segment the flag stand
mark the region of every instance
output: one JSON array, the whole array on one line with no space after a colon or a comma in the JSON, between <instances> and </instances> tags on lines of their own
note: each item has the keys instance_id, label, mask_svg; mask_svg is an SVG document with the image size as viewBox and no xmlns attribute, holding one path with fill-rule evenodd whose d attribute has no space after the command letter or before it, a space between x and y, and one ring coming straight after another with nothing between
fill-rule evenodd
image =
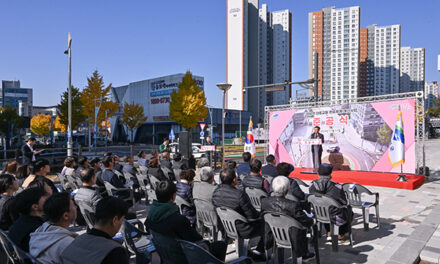
<instances>
[{"instance_id":1,"label":"flag stand","mask_svg":"<svg viewBox=\"0 0 440 264\"><path fill-rule=\"evenodd\" d=\"M403 164L401 164L401 174L399 174L398 178L396 180L400 182L404 182L408 181L408 180L405 175L404 173L403 175Z\"/></svg>"}]
</instances>

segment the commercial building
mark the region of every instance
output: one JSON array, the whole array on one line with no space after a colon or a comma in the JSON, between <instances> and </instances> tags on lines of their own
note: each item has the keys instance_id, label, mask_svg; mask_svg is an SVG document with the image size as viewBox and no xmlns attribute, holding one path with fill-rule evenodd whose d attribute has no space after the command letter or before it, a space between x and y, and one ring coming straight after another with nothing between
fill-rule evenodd
<instances>
[{"instance_id":1,"label":"commercial building","mask_svg":"<svg viewBox=\"0 0 440 264\"><path fill-rule=\"evenodd\" d=\"M2 80L2 83L0 97L0 105L3 107L10 106L16 109L18 113L22 116L26 116L27 117L32 116L33 96L33 92L32 88L22 88L19 81L10 81Z\"/></svg>"},{"instance_id":2,"label":"commercial building","mask_svg":"<svg viewBox=\"0 0 440 264\"><path fill-rule=\"evenodd\" d=\"M318 95L324 100L339 100L343 99L354 98L358 96L359 80L360 38L360 6L337 9L335 7L325 8L322 10L309 13L309 78L313 78L315 67L318 67ZM318 64L314 66L314 54L318 52Z\"/></svg>"},{"instance_id":3,"label":"commercial building","mask_svg":"<svg viewBox=\"0 0 440 264\"><path fill-rule=\"evenodd\" d=\"M155 144L160 144L163 138L168 136L172 128L176 135L184 129L180 125L170 120L169 107L171 99L170 95L173 91L178 89L178 85L182 80L185 74L175 74L157 78L149 79L130 83L127 85L116 87L112 87L112 100L119 103L119 113L110 119L112 136L113 141L121 141L125 142L130 139L130 132L122 125L121 118L122 111L124 103L133 103L140 104L143 108L147 121L139 128L134 132L134 141L138 143ZM240 116L243 126L245 130L251 114L247 112L227 110L226 131L225 137L233 136L235 130L239 130L239 124ZM215 126L213 139L218 141L221 135L221 109L211 108L206 120L200 120L200 122L211 123L211 114ZM193 142L200 142L200 127L198 126L192 130L193 138ZM204 77L192 75L198 84L200 89L204 89Z\"/></svg>"},{"instance_id":4,"label":"commercial building","mask_svg":"<svg viewBox=\"0 0 440 264\"><path fill-rule=\"evenodd\" d=\"M435 106L433 102L435 100L439 98L439 85L437 81L434 81L430 82L426 82L425 85L424 89L425 97L425 110L427 110L427 109Z\"/></svg>"},{"instance_id":5,"label":"commercial building","mask_svg":"<svg viewBox=\"0 0 440 264\"><path fill-rule=\"evenodd\" d=\"M33 106L32 111L32 116L38 115L40 114L44 115L57 116L59 111L58 107L56 106Z\"/></svg>"},{"instance_id":6,"label":"commercial building","mask_svg":"<svg viewBox=\"0 0 440 264\"><path fill-rule=\"evenodd\" d=\"M401 47L401 71L400 78L401 92L423 91L425 86L425 48L416 48L412 49L409 47Z\"/></svg>"},{"instance_id":7,"label":"commercial building","mask_svg":"<svg viewBox=\"0 0 440 264\"><path fill-rule=\"evenodd\" d=\"M247 110L252 113L254 123L264 122L264 106L271 105L288 104L291 94L291 87L286 87L282 91L268 92L261 88L244 90L243 88L249 86L279 83L291 80L291 13L287 10L269 12L266 3L259 9L259 0L227 0L227 72L226 81L232 85L227 94L226 109Z\"/></svg>"}]
</instances>

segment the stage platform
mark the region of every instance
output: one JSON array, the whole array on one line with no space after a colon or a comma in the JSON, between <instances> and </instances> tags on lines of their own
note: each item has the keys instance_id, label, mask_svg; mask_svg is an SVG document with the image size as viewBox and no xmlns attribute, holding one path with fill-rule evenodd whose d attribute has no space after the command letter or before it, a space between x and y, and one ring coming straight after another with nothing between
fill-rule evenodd
<instances>
[{"instance_id":1,"label":"stage platform","mask_svg":"<svg viewBox=\"0 0 440 264\"><path fill-rule=\"evenodd\" d=\"M350 171L334 170L332 174L332 178L335 182L344 183L357 183L362 185L384 187L413 190L417 188L423 184L425 180L425 176L421 175L411 174L405 174L408 181L404 182L399 182L395 180L398 178L399 173L372 172L368 171ZM309 174L314 170L303 168L297 168L289 175L292 177L296 177L302 180L312 181L320 177L316 174Z\"/></svg>"}]
</instances>

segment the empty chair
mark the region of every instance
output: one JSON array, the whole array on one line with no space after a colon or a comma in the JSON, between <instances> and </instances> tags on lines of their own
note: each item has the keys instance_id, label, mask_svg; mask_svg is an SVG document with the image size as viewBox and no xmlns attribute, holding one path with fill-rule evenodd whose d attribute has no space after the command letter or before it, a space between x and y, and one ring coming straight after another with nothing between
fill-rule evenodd
<instances>
[{"instance_id":1,"label":"empty chair","mask_svg":"<svg viewBox=\"0 0 440 264\"><path fill-rule=\"evenodd\" d=\"M369 212L371 207L375 207L376 215L376 222L378 227L380 227L379 203L379 193L374 193L369 190L365 187L359 184L353 183L343 183L343 189L346 195L348 203L351 207L361 209L362 211L364 226L364 230L367 231L369 230ZM375 196L374 202L368 202L362 200L362 193L371 196Z\"/></svg>"},{"instance_id":2,"label":"empty chair","mask_svg":"<svg viewBox=\"0 0 440 264\"><path fill-rule=\"evenodd\" d=\"M144 232L144 231L137 228L127 220L124 220L123 230L122 234L127 247L131 253L135 254L136 258L136 264L148 263L151 261L150 256L153 251L155 251L155 248L151 240L147 237L148 233Z\"/></svg>"},{"instance_id":3,"label":"empty chair","mask_svg":"<svg viewBox=\"0 0 440 264\"><path fill-rule=\"evenodd\" d=\"M331 218L330 211L330 207L341 208L347 208L347 206L342 205L333 199L329 197L323 196L312 195L308 196L308 200L311 204L313 211L314 216L317 222L324 224L330 224L330 229L332 240L332 251L338 251L338 242L339 226L337 226ZM353 243L352 240L351 219L348 219L347 222L348 226L348 230L350 237L350 244L352 247Z\"/></svg>"},{"instance_id":4,"label":"empty chair","mask_svg":"<svg viewBox=\"0 0 440 264\"><path fill-rule=\"evenodd\" d=\"M235 211L231 209L224 207L217 207L216 210L219 217L226 232L226 236L230 238L235 240L236 250L239 257L247 256L249 245L250 238L246 239L240 236L237 230L236 226L236 222L239 221L246 223L250 223L247 219Z\"/></svg>"},{"instance_id":5,"label":"empty chair","mask_svg":"<svg viewBox=\"0 0 440 264\"><path fill-rule=\"evenodd\" d=\"M180 169L173 169L174 174L175 178L175 181L178 182L180 181L180 174L182 170Z\"/></svg>"},{"instance_id":6,"label":"empty chair","mask_svg":"<svg viewBox=\"0 0 440 264\"><path fill-rule=\"evenodd\" d=\"M89 229L92 229L94 225L95 221L94 217L95 211L95 209L91 207L92 206L88 203L84 201L76 201L81 213L83 216Z\"/></svg>"},{"instance_id":7,"label":"empty chair","mask_svg":"<svg viewBox=\"0 0 440 264\"><path fill-rule=\"evenodd\" d=\"M172 174L174 174L171 169L170 169L166 167L161 167L162 170L164 174L169 180L173 181L176 179L172 177L175 176Z\"/></svg>"},{"instance_id":8,"label":"empty chair","mask_svg":"<svg viewBox=\"0 0 440 264\"><path fill-rule=\"evenodd\" d=\"M65 189L68 187L68 183L69 183L66 177L60 173L57 173L57 175L60 181L60 183L64 190Z\"/></svg>"},{"instance_id":9,"label":"empty chair","mask_svg":"<svg viewBox=\"0 0 440 264\"><path fill-rule=\"evenodd\" d=\"M261 199L269 196L268 195L264 190L263 192L263 190L250 187L246 187L245 190L246 194L249 196L251 203L256 210L260 212L261 210Z\"/></svg>"},{"instance_id":10,"label":"empty chair","mask_svg":"<svg viewBox=\"0 0 440 264\"><path fill-rule=\"evenodd\" d=\"M152 238L156 251L160 257L161 264L173 264L177 263L182 264L187 264L188 262L182 249L179 245L176 239L161 234L150 230L151 235L152 233Z\"/></svg>"},{"instance_id":11,"label":"empty chair","mask_svg":"<svg viewBox=\"0 0 440 264\"><path fill-rule=\"evenodd\" d=\"M131 202L133 206L134 204L135 206L136 202L134 196L133 190L130 188L117 188L115 187L110 183L106 181L104 181L104 184L106 189L109 196L113 196L115 194L112 192L121 191L128 191L130 195L128 197L124 198L122 198L124 201Z\"/></svg>"},{"instance_id":12,"label":"empty chair","mask_svg":"<svg viewBox=\"0 0 440 264\"><path fill-rule=\"evenodd\" d=\"M200 223L201 227L202 235L203 237L203 233L204 227L208 228L210 231L211 236L213 241L217 241L218 234L217 234L219 230L217 213L216 212L215 208L212 204L212 203L204 200L198 199L194 199L194 202L196 209L197 222Z\"/></svg>"},{"instance_id":13,"label":"empty chair","mask_svg":"<svg viewBox=\"0 0 440 264\"><path fill-rule=\"evenodd\" d=\"M176 195L175 202L176 204L179 208L180 213L182 214L183 206L192 207L194 206L192 205L185 200L181 197L178 195Z\"/></svg>"},{"instance_id":14,"label":"empty chair","mask_svg":"<svg viewBox=\"0 0 440 264\"><path fill-rule=\"evenodd\" d=\"M247 257L240 257L236 259L229 262L224 262L216 258L209 252L200 246L194 243L188 241L180 240L178 241L184 253L189 264L209 263L210 264L238 264L242 263L245 264L249 264L253 262Z\"/></svg>"},{"instance_id":15,"label":"empty chair","mask_svg":"<svg viewBox=\"0 0 440 264\"><path fill-rule=\"evenodd\" d=\"M291 228L295 228L299 229L306 230L306 228L293 218L285 215L268 213L264 215L264 219L270 228L272 232L274 239L274 263L283 263L283 259L284 255L283 249L290 249L293 263L302 263L302 256L296 256L294 245L289 232ZM317 243L315 243L316 258L319 260ZM266 251L266 258L269 259L268 251Z\"/></svg>"},{"instance_id":16,"label":"empty chair","mask_svg":"<svg viewBox=\"0 0 440 264\"><path fill-rule=\"evenodd\" d=\"M4 251L9 261L5 263L20 264L30 264L28 263L37 264L41 264L41 262L40 262L28 253L24 251L13 243L9 238L6 233L2 230L0 230L0 246Z\"/></svg>"},{"instance_id":17,"label":"empty chair","mask_svg":"<svg viewBox=\"0 0 440 264\"><path fill-rule=\"evenodd\" d=\"M150 185L153 190L155 190L157 185L160 181L154 176L152 175L148 175L148 180L149 178Z\"/></svg>"},{"instance_id":18,"label":"empty chair","mask_svg":"<svg viewBox=\"0 0 440 264\"><path fill-rule=\"evenodd\" d=\"M145 192L147 191L147 184L149 184L148 177L149 176L139 173L138 174L137 172L136 177L139 183L140 189Z\"/></svg>"}]
</instances>

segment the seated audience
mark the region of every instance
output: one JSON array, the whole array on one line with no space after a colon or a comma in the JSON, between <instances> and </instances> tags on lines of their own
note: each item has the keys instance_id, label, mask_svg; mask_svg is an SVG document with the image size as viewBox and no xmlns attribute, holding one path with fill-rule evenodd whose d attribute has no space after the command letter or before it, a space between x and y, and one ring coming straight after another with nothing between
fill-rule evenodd
<instances>
[{"instance_id":1,"label":"seated audience","mask_svg":"<svg viewBox=\"0 0 440 264\"><path fill-rule=\"evenodd\" d=\"M119 243L112 239L119 231L123 223L123 221L128 211L128 206L124 201L115 197L106 197L99 201L96 207L94 228L84 234L77 237L61 254L62 263L67 264L129 264L129 256L123 246Z\"/></svg>"},{"instance_id":2,"label":"seated audience","mask_svg":"<svg viewBox=\"0 0 440 264\"><path fill-rule=\"evenodd\" d=\"M187 162L188 166L189 169L196 170L196 160L194 156L194 155L191 154L191 155L188 160Z\"/></svg>"},{"instance_id":3,"label":"seated audience","mask_svg":"<svg viewBox=\"0 0 440 264\"><path fill-rule=\"evenodd\" d=\"M140 166L147 166L148 164L148 162L146 156L147 156L145 152L146 151L140 151L138 154L138 161L137 161Z\"/></svg>"},{"instance_id":4,"label":"seated audience","mask_svg":"<svg viewBox=\"0 0 440 264\"><path fill-rule=\"evenodd\" d=\"M277 170L279 175L281 176L285 176L289 178L291 183L290 184L289 193L296 197L299 200L305 200L305 195L296 181L288 177L294 171L294 167L291 164L284 162L277 164Z\"/></svg>"},{"instance_id":5,"label":"seated audience","mask_svg":"<svg viewBox=\"0 0 440 264\"><path fill-rule=\"evenodd\" d=\"M66 175L75 176L76 172L75 169L76 163L74 158L72 157L67 157L64 162L64 166L60 174L64 176Z\"/></svg>"},{"instance_id":6,"label":"seated audience","mask_svg":"<svg viewBox=\"0 0 440 264\"><path fill-rule=\"evenodd\" d=\"M184 170L189 168L186 162L184 161L182 156L181 153L176 153L173 160L172 165L173 170L176 169Z\"/></svg>"},{"instance_id":7,"label":"seated audience","mask_svg":"<svg viewBox=\"0 0 440 264\"><path fill-rule=\"evenodd\" d=\"M78 166L75 172L75 176L79 178L80 178L80 174L82 170L89 167L89 162L88 157L84 156L80 156L78 160Z\"/></svg>"},{"instance_id":8,"label":"seated audience","mask_svg":"<svg viewBox=\"0 0 440 264\"><path fill-rule=\"evenodd\" d=\"M333 199L342 205L348 205L347 200L341 184L331 181L331 176L333 168L330 164L325 163L320 165L318 169L319 179L313 181L309 188L310 194L313 195L324 195L329 197ZM332 220L339 228L339 239L344 243L349 240L343 235L348 232L349 224L348 222L351 217L352 213L351 208L343 208L341 209L333 207L330 207L330 212ZM327 231L329 236L330 225L325 225Z\"/></svg>"},{"instance_id":9,"label":"seated audience","mask_svg":"<svg viewBox=\"0 0 440 264\"><path fill-rule=\"evenodd\" d=\"M170 158L170 153L168 152L163 152L161 156L160 165L161 168L165 168L169 169L168 175L164 175L168 177L168 179L175 181L173 180L175 180L174 170L173 172L172 164ZM178 174L177 176L179 176Z\"/></svg>"},{"instance_id":10,"label":"seated audience","mask_svg":"<svg viewBox=\"0 0 440 264\"><path fill-rule=\"evenodd\" d=\"M262 175L268 175L274 177L278 176L279 175L277 169L275 156L271 154L266 157L266 159L267 165L263 166L261 172Z\"/></svg>"},{"instance_id":11,"label":"seated audience","mask_svg":"<svg viewBox=\"0 0 440 264\"><path fill-rule=\"evenodd\" d=\"M197 165L195 172L196 175L194 179L195 182L199 182L200 180L200 172L201 168L205 167L209 167L209 160L207 158L203 157L198 160Z\"/></svg>"},{"instance_id":12,"label":"seated audience","mask_svg":"<svg viewBox=\"0 0 440 264\"><path fill-rule=\"evenodd\" d=\"M132 157L128 155L126 155L122 157L121 161L125 163L122 170L124 172L130 173L131 175L135 177L138 172L138 171L134 166L134 162Z\"/></svg>"},{"instance_id":13,"label":"seated audience","mask_svg":"<svg viewBox=\"0 0 440 264\"><path fill-rule=\"evenodd\" d=\"M46 178L47 174L50 172L50 168L49 161L46 159L38 159L33 165L33 167L32 174L27 177L23 183L22 188L27 188L29 184L37 178L42 178L51 188L53 193L57 193L59 191L58 190L55 185L50 179Z\"/></svg>"},{"instance_id":14,"label":"seated audience","mask_svg":"<svg viewBox=\"0 0 440 264\"><path fill-rule=\"evenodd\" d=\"M71 244L78 235L77 233L69 231L68 228L75 220L77 215L77 208L72 199L69 193L64 192L52 195L45 201L43 209L45 217L49 220L38 227L34 232L30 234L29 253L39 261L44 264L52 264L61 263L61 254L67 246Z\"/></svg>"},{"instance_id":15,"label":"seated audience","mask_svg":"<svg viewBox=\"0 0 440 264\"><path fill-rule=\"evenodd\" d=\"M236 172L238 175L243 174L249 174L250 172L250 163L252 159L252 155L248 152L244 152L242 155L243 160L244 162L238 166Z\"/></svg>"},{"instance_id":16,"label":"seated audience","mask_svg":"<svg viewBox=\"0 0 440 264\"><path fill-rule=\"evenodd\" d=\"M113 170L115 170L121 173L123 173L123 167L120 163L119 164L120 160L119 156L115 155L111 155L113 156L114 163L114 167Z\"/></svg>"},{"instance_id":17,"label":"seated audience","mask_svg":"<svg viewBox=\"0 0 440 264\"><path fill-rule=\"evenodd\" d=\"M194 205L193 204L193 188L192 183L195 176L195 174L193 170L189 169L182 171L180 175L180 180L176 185L177 191L177 195L181 197L184 200L192 205L191 207L183 206L182 207L182 215L186 217L190 222L192 224L194 224L196 219L196 210Z\"/></svg>"},{"instance_id":18,"label":"seated audience","mask_svg":"<svg viewBox=\"0 0 440 264\"><path fill-rule=\"evenodd\" d=\"M265 259L264 246L264 221L261 219L259 214L252 205L248 196L244 191L234 187L237 183L237 178L234 170L227 168L221 172L220 176L222 184L219 185L214 191L212 199L213 205L217 207L225 207L233 210L248 219L249 223L245 223L238 221L236 225L237 230L242 238L248 238L260 236L260 239L256 250L252 252L251 256L257 261L261 261Z\"/></svg>"},{"instance_id":19,"label":"seated audience","mask_svg":"<svg viewBox=\"0 0 440 264\"><path fill-rule=\"evenodd\" d=\"M150 159L148 165L148 174L153 176L160 181L167 180L168 180L164 173L160 167L160 163L158 158L154 157Z\"/></svg>"},{"instance_id":20,"label":"seated audience","mask_svg":"<svg viewBox=\"0 0 440 264\"><path fill-rule=\"evenodd\" d=\"M158 185L156 189L157 200L154 200L145 222L145 225L147 229L165 236L171 237L192 242L197 242L202 241L202 237L191 225L188 219L180 214L178 208L174 202L176 195L176 185L170 181L161 181ZM221 241L219 242L215 242L209 245L210 252L220 260L224 261L226 253L226 243ZM180 248L176 248L173 255L185 258Z\"/></svg>"},{"instance_id":21,"label":"seated audience","mask_svg":"<svg viewBox=\"0 0 440 264\"><path fill-rule=\"evenodd\" d=\"M193 198L195 199L199 199L207 201L211 203L212 203L212 197L213 193L216 188L214 184L214 172L212 168L210 167L204 167L200 169L200 182L194 182L193 185Z\"/></svg>"},{"instance_id":22,"label":"seated audience","mask_svg":"<svg viewBox=\"0 0 440 264\"><path fill-rule=\"evenodd\" d=\"M285 197L289 191L290 181L286 176L277 176L272 182L273 196L268 197L261 200L261 209L263 215L269 213L282 214L293 218L306 228L310 227L313 223L313 218L309 218L302 209L302 206L294 201L286 199ZM297 257L303 257L303 260L309 259L313 257L313 253L308 252L307 236L307 231L295 228L291 228L289 232L295 248ZM271 244L267 241L272 241L273 237L269 227L266 224L266 245Z\"/></svg>"},{"instance_id":23,"label":"seated audience","mask_svg":"<svg viewBox=\"0 0 440 264\"><path fill-rule=\"evenodd\" d=\"M19 185L21 188L24 181L30 174L30 169L28 165L23 164L18 166L17 171L15 175L17 179Z\"/></svg>"},{"instance_id":24,"label":"seated audience","mask_svg":"<svg viewBox=\"0 0 440 264\"><path fill-rule=\"evenodd\" d=\"M78 189L74 197L75 202L79 202L78 201L87 203L91 207L95 209L97 205L97 204L102 198L102 197L99 192L95 189L94 185L96 184L96 177L95 170L91 168L89 168L81 171L80 175L82 183L82 187Z\"/></svg>"},{"instance_id":25,"label":"seated audience","mask_svg":"<svg viewBox=\"0 0 440 264\"><path fill-rule=\"evenodd\" d=\"M242 181L243 187L246 188L250 187L263 190L267 193L270 193L270 184L267 180L262 177L260 173L262 165L261 161L257 159L253 159L251 162L250 167L250 174L244 177Z\"/></svg>"},{"instance_id":26,"label":"seated audience","mask_svg":"<svg viewBox=\"0 0 440 264\"><path fill-rule=\"evenodd\" d=\"M2 174L0 177L0 229L4 230L8 230L12 224L14 220L14 199L13 195L18 189L18 183L14 176L9 174Z\"/></svg>"},{"instance_id":27,"label":"seated audience","mask_svg":"<svg viewBox=\"0 0 440 264\"><path fill-rule=\"evenodd\" d=\"M90 167L94 169L96 177L96 184L100 187L104 187L104 182L101 177L103 171L101 167L101 162L99 158L96 157L90 160Z\"/></svg>"},{"instance_id":28,"label":"seated audience","mask_svg":"<svg viewBox=\"0 0 440 264\"><path fill-rule=\"evenodd\" d=\"M113 171L114 161L112 156L105 156L102 162L105 168L101 176L102 180L108 182L112 185L117 188L126 188L124 184L120 179ZM118 190L113 193L115 197L117 197L122 199L127 198L130 196L130 192L127 190Z\"/></svg>"},{"instance_id":29,"label":"seated audience","mask_svg":"<svg viewBox=\"0 0 440 264\"><path fill-rule=\"evenodd\" d=\"M44 191L40 188L35 187L31 187L22 191L22 192L17 195L14 204L16 209L20 216L12 225L9 230L9 236L12 241L19 247L26 252L29 252L29 247L30 233L34 232L36 229L44 223L44 221L42 217L43 213L43 207L46 200L51 194L51 190L49 187L45 187L46 191Z\"/></svg>"},{"instance_id":30,"label":"seated audience","mask_svg":"<svg viewBox=\"0 0 440 264\"><path fill-rule=\"evenodd\" d=\"M8 163L7 162L6 172L11 175L16 176L16 172L17 172L18 165L17 161L13 161Z\"/></svg>"}]
</instances>

